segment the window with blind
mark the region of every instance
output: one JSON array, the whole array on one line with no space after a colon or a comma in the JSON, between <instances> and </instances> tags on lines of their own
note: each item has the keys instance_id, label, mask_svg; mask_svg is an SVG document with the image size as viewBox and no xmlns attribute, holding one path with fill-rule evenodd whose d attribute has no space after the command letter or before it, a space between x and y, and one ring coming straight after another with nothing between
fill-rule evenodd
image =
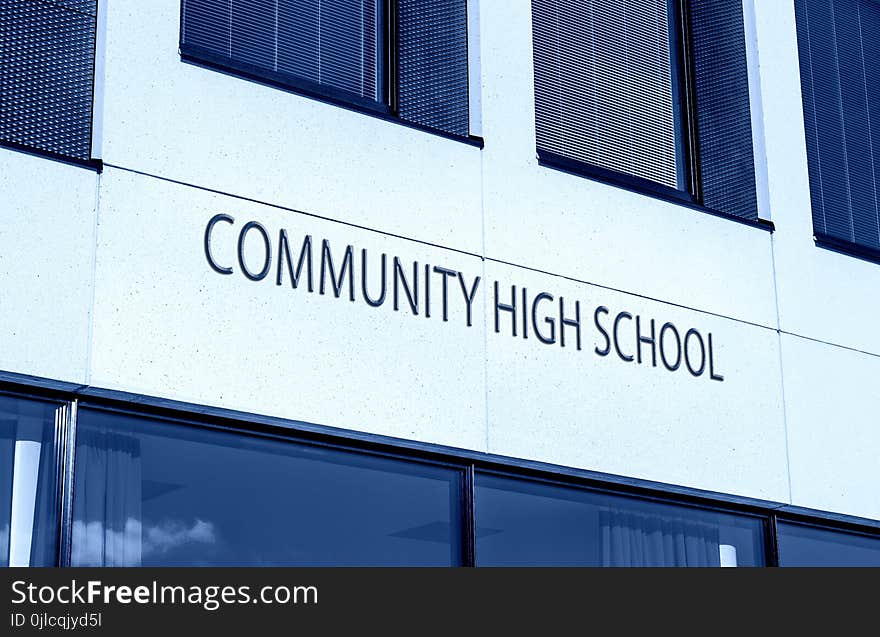
<instances>
[{"instance_id":1,"label":"window with blind","mask_svg":"<svg viewBox=\"0 0 880 637\"><path fill-rule=\"evenodd\" d=\"M97 0L0 0L0 145L45 154L66 160L85 162L90 161L97 4Z\"/></svg>"},{"instance_id":2,"label":"window with blind","mask_svg":"<svg viewBox=\"0 0 880 637\"><path fill-rule=\"evenodd\" d=\"M741 0L532 0L537 150L540 162L669 198L694 203L724 215L755 221L758 215L743 7Z\"/></svg>"},{"instance_id":3,"label":"window with blind","mask_svg":"<svg viewBox=\"0 0 880 637\"><path fill-rule=\"evenodd\" d=\"M183 0L180 51L185 59L205 63L315 97L399 119L410 124L459 137L468 137L467 0Z\"/></svg>"},{"instance_id":4,"label":"window with blind","mask_svg":"<svg viewBox=\"0 0 880 637\"><path fill-rule=\"evenodd\" d=\"M880 260L880 3L876 0L796 0L796 12L801 80L814 232L817 243Z\"/></svg>"}]
</instances>

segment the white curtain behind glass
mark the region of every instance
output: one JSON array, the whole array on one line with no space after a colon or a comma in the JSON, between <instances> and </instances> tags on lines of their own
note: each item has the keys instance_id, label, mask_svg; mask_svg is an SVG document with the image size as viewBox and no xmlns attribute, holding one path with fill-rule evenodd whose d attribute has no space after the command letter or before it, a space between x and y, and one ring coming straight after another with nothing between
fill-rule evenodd
<instances>
[{"instance_id":1,"label":"white curtain behind glass","mask_svg":"<svg viewBox=\"0 0 880 637\"><path fill-rule=\"evenodd\" d=\"M141 486L142 482L140 443L133 437L115 433L82 429L78 434L76 463L74 515L71 562L73 566L140 566L142 554Z\"/></svg>"},{"instance_id":2,"label":"white curtain behind glass","mask_svg":"<svg viewBox=\"0 0 880 637\"><path fill-rule=\"evenodd\" d=\"M717 525L679 518L654 516L611 509L602 509L599 513L602 549L602 566L720 566L719 530Z\"/></svg>"}]
</instances>

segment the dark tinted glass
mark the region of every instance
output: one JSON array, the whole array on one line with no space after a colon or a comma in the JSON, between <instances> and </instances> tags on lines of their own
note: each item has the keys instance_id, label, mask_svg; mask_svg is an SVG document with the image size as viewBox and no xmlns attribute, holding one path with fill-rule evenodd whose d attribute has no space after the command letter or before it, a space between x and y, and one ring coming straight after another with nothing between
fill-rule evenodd
<instances>
[{"instance_id":1,"label":"dark tinted glass","mask_svg":"<svg viewBox=\"0 0 880 637\"><path fill-rule=\"evenodd\" d=\"M689 0L693 44L695 92L703 204L707 207L750 219L758 218L748 66L743 18L743 4L741 0Z\"/></svg>"},{"instance_id":2,"label":"dark tinted glass","mask_svg":"<svg viewBox=\"0 0 880 637\"><path fill-rule=\"evenodd\" d=\"M0 0L0 127L1 141L88 161L91 154L91 131L96 22L96 0L44 0L38 1Z\"/></svg>"},{"instance_id":3,"label":"dark tinted glass","mask_svg":"<svg viewBox=\"0 0 880 637\"><path fill-rule=\"evenodd\" d=\"M55 566L58 530L57 508L58 503L56 462L55 421L56 405L43 402L0 395L0 566Z\"/></svg>"},{"instance_id":4,"label":"dark tinted glass","mask_svg":"<svg viewBox=\"0 0 880 637\"><path fill-rule=\"evenodd\" d=\"M189 55L278 81L302 82L331 89L345 95L374 102L382 102L381 62L383 58L380 1L376 0L336 0L332 2L320 2L316 0L184 0L181 40L182 50Z\"/></svg>"},{"instance_id":5,"label":"dark tinted glass","mask_svg":"<svg viewBox=\"0 0 880 637\"><path fill-rule=\"evenodd\" d=\"M762 523L759 519L605 494L579 489L477 473L475 493L476 530L476 557L478 565L495 566L757 566L764 563Z\"/></svg>"},{"instance_id":6,"label":"dark tinted glass","mask_svg":"<svg viewBox=\"0 0 880 637\"><path fill-rule=\"evenodd\" d=\"M77 431L72 560L74 565L453 565L461 564L460 475L456 470L362 454L173 424L161 421L81 409Z\"/></svg>"},{"instance_id":7,"label":"dark tinted glass","mask_svg":"<svg viewBox=\"0 0 880 637\"><path fill-rule=\"evenodd\" d=\"M399 0L397 5L398 17L398 30L399 114L402 119L465 137L469 133L468 110L467 15L466 0Z\"/></svg>"},{"instance_id":8,"label":"dark tinted glass","mask_svg":"<svg viewBox=\"0 0 880 637\"><path fill-rule=\"evenodd\" d=\"M871 536L837 531L796 524L780 522L777 527L780 566L880 566L880 536Z\"/></svg>"},{"instance_id":9,"label":"dark tinted glass","mask_svg":"<svg viewBox=\"0 0 880 637\"><path fill-rule=\"evenodd\" d=\"M796 0L796 10L799 56L814 231L819 235L875 250L880 249L880 102L880 3L875 0Z\"/></svg>"},{"instance_id":10,"label":"dark tinted glass","mask_svg":"<svg viewBox=\"0 0 880 637\"><path fill-rule=\"evenodd\" d=\"M678 160L676 100L673 95L674 67L672 48L672 0L621 3L616 0L532 0L537 143L539 149L592 165L642 178L673 188L681 188L682 168Z\"/></svg>"},{"instance_id":11,"label":"dark tinted glass","mask_svg":"<svg viewBox=\"0 0 880 637\"><path fill-rule=\"evenodd\" d=\"M754 220L758 216L743 5L741 0L653 0L642 2L618 2L614 0L532 0L537 150L541 159L550 163L571 160L593 167L593 174L620 180L617 173L690 194L711 209ZM686 65L693 68L692 91L686 89ZM684 64L686 50L691 64ZM692 144L694 157L687 157ZM690 171L692 162L700 171Z\"/></svg>"}]
</instances>

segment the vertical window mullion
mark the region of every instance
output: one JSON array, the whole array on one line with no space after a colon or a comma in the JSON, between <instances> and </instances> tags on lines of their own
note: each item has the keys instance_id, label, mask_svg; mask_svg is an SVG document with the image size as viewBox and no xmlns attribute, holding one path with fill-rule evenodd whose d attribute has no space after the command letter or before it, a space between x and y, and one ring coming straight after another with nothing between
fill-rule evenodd
<instances>
[{"instance_id":1,"label":"vertical window mullion","mask_svg":"<svg viewBox=\"0 0 880 637\"><path fill-rule=\"evenodd\" d=\"M777 526L777 515L773 512L765 521L765 546L766 554L765 559L767 567L779 567L779 561L778 533Z\"/></svg>"},{"instance_id":2,"label":"vertical window mullion","mask_svg":"<svg viewBox=\"0 0 880 637\"><path fill-rule=\"evenodd\" d=\"M61 411L60 436L61 441L59 458L60 464L58 474L59 506L59 520L58 565L63 567L70 566L71 560L71 551L74 473L74 469L78 402L74 399L64 405Z\"/></svg>"},{"instance_id":3,"label":"vertical window mullion","mask_svg":"<svg viewBox=\"0 0 880 637\"><path fill-rule=\"evenodd\" d=\"M384 40L386 56L385 84L386 100L392 114L396 116L399 114L399 92L398 88L399 70L399 58L398 49L399 41L398 34L399 28L398 19L397 0L383 0L385 11L385 16Z\"/></svg>"},{"instance_id":4,"label":"vertical window mullion","mask_svg":"<svg viewBox=\"0 0 880 637\"><path fill-rule=\"evenodd\" d=\"M694 57L693 52L693 36L690 17L689 0L676 0L674 9L676 13L676 28L674 34L678 41L675 47L677 71L675 75L680 81L679 96L681 111L676 121L681 124L681 137L678 141L682 163L683 175L687 190L699 204L703 202L697 118Z\"/></svg>"},{"instance_id":5,"label":"vertical window mullion","mask_svg":"<svg viewBox=\"0 0 880 637\"><path fill-rule=\"evenodd\" d=\"M464 471L464 478L462 482L462 486L463 496L462 500L463 542L463 566L470 567L476 566L476 533L475 510L474 495L475 473L474 465L471 462Z\"/></svg>"}]
</instances>

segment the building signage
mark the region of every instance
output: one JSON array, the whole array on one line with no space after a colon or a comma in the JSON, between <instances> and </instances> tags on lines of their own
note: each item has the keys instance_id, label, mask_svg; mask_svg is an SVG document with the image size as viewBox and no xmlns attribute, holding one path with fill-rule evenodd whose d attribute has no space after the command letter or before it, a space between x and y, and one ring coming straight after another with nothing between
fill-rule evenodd
<instances>
[{"instance_id":1,"label":"building signage","mask_svg":"<svg viewBox=\"0 0 880 637\"><path fill-rule=\"evenodd\" d=\"M261 223L252 220L240 225L231 215L217 214L207 222L204 237L204 250L208 265L218 274L243 276L253 282L272 281L278 286L289 285L290 289L362 302L376 308L386 305L417 317L448 321L452 303L463 308L466 328L473 326L476 298L483 279L440 265L403 260L397 256L369 254L365 247L357 251L353 245L333 247L327 239L317 241L310 235L292 238L284 227L271 234ZM589 330L595 334L598 342L591 352L599 357L614 356L623 362L664 368L670 372L685 370L691 375L721 381L712 333L682 326L599 304L583 314L581 301L542 291L536 293L524 287L496 281L491 284L495 331L546 345L582 351L583 335ZM224 262L211 247L218 242L234 245L234 250L223 250L231 258ZM256 263L245 259L245 242L258 244Z\"/></svg>"}]
</instances>

